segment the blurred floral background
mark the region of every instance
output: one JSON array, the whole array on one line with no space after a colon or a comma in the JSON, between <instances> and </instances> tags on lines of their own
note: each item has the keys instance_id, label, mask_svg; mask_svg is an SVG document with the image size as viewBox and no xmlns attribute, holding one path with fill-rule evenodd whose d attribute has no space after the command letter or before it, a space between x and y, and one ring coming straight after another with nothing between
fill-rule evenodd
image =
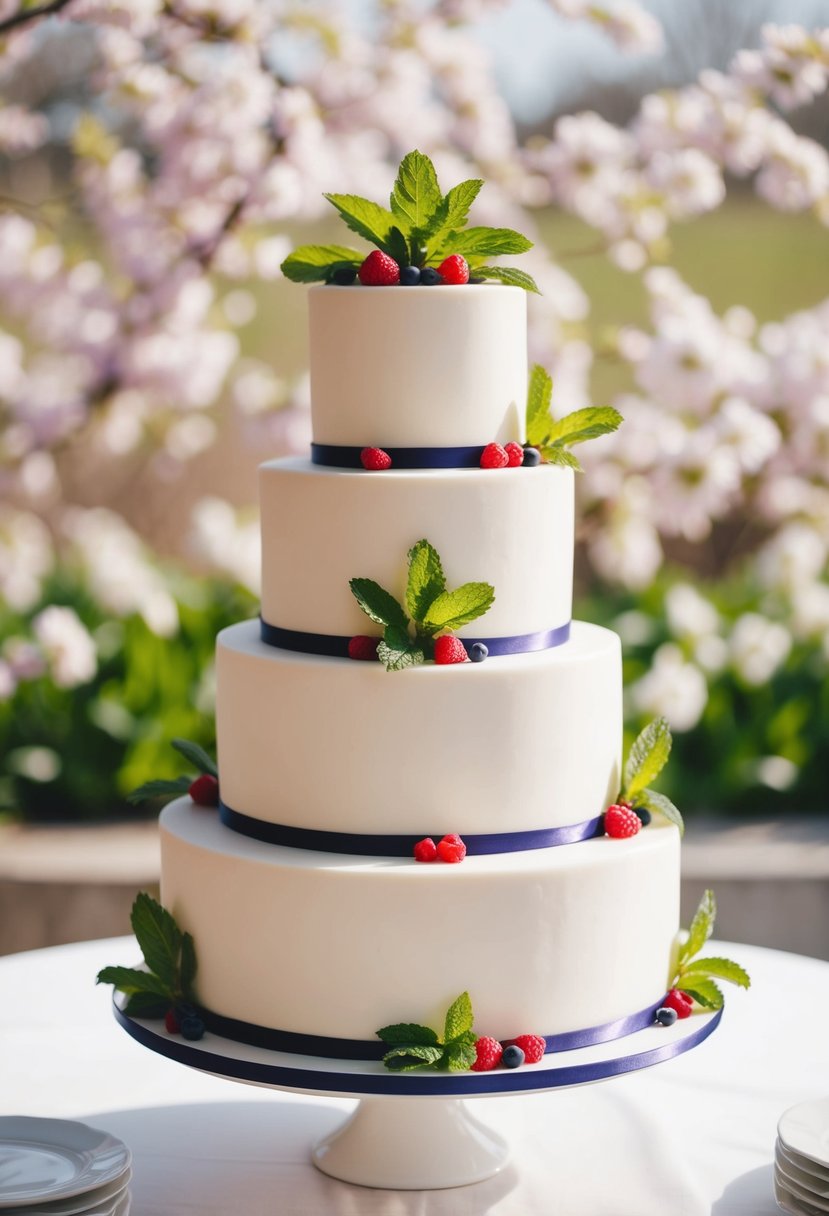
<instances>
[{"instance_id":1,"label":"blurred floral background","mask_svg":"<svg viewBox=\"0 0 829 1216\"><path fill-rule=\"evenodd\" d=\"M624 640L628 732L663 712L676 732L668 791L686 812L776 813L826 810L825 741L829 715L829 105L829 1L660 0L434 0L319 0L0 0L0 815L69 820L125 815L124 793L146 779L177 774L172 735L213 745L212 639L221 626L255 612L259 560L255 468L264 457L307 450L309 439L304 290L281 280L279 264L295 242L339 237L321 195L327 189L385 198L401 155L417 146L433 158L445 187L471 175L487 179L473 221L518 227L538 242L522 260L544 292L529 299L532 356L555 374L554 412L612 402L627 419L622 429L582 450L577 613L614 627Z\"/></svg>"}]
</instances>

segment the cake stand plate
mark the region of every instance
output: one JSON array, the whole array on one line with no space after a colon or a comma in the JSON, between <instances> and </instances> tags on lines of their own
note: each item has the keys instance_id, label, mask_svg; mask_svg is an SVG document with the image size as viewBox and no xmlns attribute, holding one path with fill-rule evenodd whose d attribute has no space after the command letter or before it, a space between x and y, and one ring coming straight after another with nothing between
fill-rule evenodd
<instances>
[{"instance_id":1,"label":"cake stand plate","mask_svg":"<svg viewBox=\"0 0 829 1216\"><path fill-rule=\"evenodd\" d=\"M215 1076L259 1086L286 1089L302 1093L360 1098L357 1108L344 1123L315 1147L312 1156L315 1165L325 1173L349 1183L389 1189L420 1190L462 1186L489 1178L507 1165L509 1146L472 1114L465 1099L543 1091L594 1083L664 1062L702 1043L718 1026L723 1012L696 1014L669 1027L653 1026L614 1041L565 1052L547 1054L539 1064L482 1073L390 1073L377 1061L338 1060L267 1050L208 1033L196 1043L168 1033L162 1022L131 1018L122 1011L124 998L116 994L113 1011L120 1024L134 1039L156 1053Z\"/></svg>"}]
</instances>

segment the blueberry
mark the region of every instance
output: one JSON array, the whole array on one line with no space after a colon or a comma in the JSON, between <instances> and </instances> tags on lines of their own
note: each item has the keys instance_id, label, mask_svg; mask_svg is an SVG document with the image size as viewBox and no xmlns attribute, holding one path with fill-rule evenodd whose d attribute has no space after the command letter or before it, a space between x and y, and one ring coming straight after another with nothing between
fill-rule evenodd
<instances>
[{"instance_id":1,"label":"blueberry","mask_svg":"<svg viewBox=\"0 0 829 1216\"><path fill-rule=\"evenodd\" d=\"M419 267L414 265L408 265L401 268L400 275L400 284L406 286L419 284L421 280L421 271Z\"/></svg>"},{"instance_id":2,"label":"blueberry","mask_svg":"<svg viewBox=\"0 0 829 1216\"><path fill-rule=\"evenodd\" d=\"M479 285L485 283L486 279L481 276L477 276L471 275L468 279L468 284Z\"/></svg>"},{"instance_id":3,"label":"blueberry","mask_svg":"<svg viewBox=\"0 0 829 1216\"><path fill-rule=\"evenodd\" d=\"M661 1007L656 1012L656 1022L664 1026L672 1026L676 1021L678 1016L676 1010L668 1007Z\"/></svg>"},{"instance_id":4,"label":"blueberry","mask_svg":"<svg viewBox=\"0 0 829 1216\"><path fill-rule=\"evenodd\" d=\"M435 285L442 284L444 281L437 269L430 267L426 267L421 271L420 278L421 285Z\"/></svg>"},{"instance_id":5,"label":"blueberry","mask_svg":"<svg viewBox=\"0 0 829 1216\"><path fill-rule=\"evenodd\" d=\"M525 1060L525 1054L521 1047L515 1045L511 1045L504 1048L501 1062L505 1068L516 1068L523 1064Z\"/></svg>"},{"instance_id":6,"label":"blueberry","mask_svg":"<svg viewBox=\"0 0 829 1216\"><path fill-rule=\"evenodd\" d=\"M349 285L353 284L357 276L357 266L347 265L338 267L330 274L330 282L339 285Z\"/></svg>"},{"instance_id":7,"label":"blueberry","mask_svg":"<svg viewBox=\"0 0 829 1216\"><path fill-rule=\"evenodd\" d=\"M182 1019L180 1026L180 1030L183 1038L193 1041L200 1040L203 1036L205 1032L205 1026L203 1021L198 1015L190 1015Z\"/></svg>"},{"instance_id":8,"label":"blueberry","mask_svg":"<svg viewBox=\"0 0 829 1216\"><path fill-rule=\"evenodd\" d=\"M482 662L488 657L488 647L482 643L474 643L468 650L469 657L472 662Z\"/></svg>"},{"instance_id":9,"label":"blueberry","mask_svg":"<svg viewBox=\"0 0 829 1216\"><path fill-rule=\"evenodd\" d=\"M176 1017L179 1022L188 1017L199 1016L199 1011L196 1005L185 1002L181 1002L174 1005L174 1010Z\"/></svg>"},{"instance_id":10,"label":"blueberry","mask_svg":"<svg viewBox=\"0 0 829 1216\"><path fill-rule=\"evenodd\" d=\"M633 809L640 821L643 827L648 826L652 820L652 815L650 811L643 807L634 807Z\"/></svg>"},{"instance_id":11,"label":"blueberry","mask_svg":"<svg viewBox=\"0 0 829 1216\"><path fill-rule=\"evenodd\" d=\"M534 467L540 464L541 458L541 454L539 450L531 445L524 448L524 454L523 465L526 467Z\"/></svg>"}]
</instances>

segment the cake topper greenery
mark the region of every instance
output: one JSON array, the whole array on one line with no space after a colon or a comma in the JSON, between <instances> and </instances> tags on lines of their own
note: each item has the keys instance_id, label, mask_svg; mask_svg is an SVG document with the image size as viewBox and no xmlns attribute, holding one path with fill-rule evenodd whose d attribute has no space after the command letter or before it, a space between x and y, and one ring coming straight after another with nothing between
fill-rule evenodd
<instances>
[{"instance_id":1,"label":"cake topper greenery","mask_svg":"<svg viewBox=\"0 0 829 1216\"><path fill-rule=\"evenodd\" d=\"M393 595L369 578L350 579L350 588L363 612L374 622L384 627L384 633L376 648L376 655L389 671L395 671L423 663L429 657L440 663L463 662L468 657L460 639L449 636L453 631L483 615L495 600L494 588L486 582L469 582L449 591L440 557L435 549L425 538L416 543L408 553L408 575L404 607Z\"/></svg>"},{"instance_id":2,"label":"cake topper greenery","mask_svg":"<svg viewBox=\"0 0 829 1216\"><path fill-rule=\"evenodd\" d=\"M469 211L484 183L479 179L465 180L443 194L431 159L416 149L403 157L387 207L352 194L324 194L350 230L377 247L370 255L341 245L306 245L296 248L281 265L286 278L299 283L321 282L350 284L359 276L364 285L465 283L471 281L494 280L533 292L539 291L531 276L518 268L490 264L489 258L525 253L533 243L521 234L509 228L467 227Z\"/></svg>"},{"instance_id":3,"label":"cake topper greenery","mask_svg":"<svg viewBox=\"0 0 829 1216\"><path fill-rule=\"evenodd\" d=\"M187 794L199 805L214 806L218 804L219 796L218 770L215 762L201 746L188 740L177 738L170 741L172 747L197 769L199 776L183 776L173 779L159 779L146 782L127 795L127 801L135 805L158 798L178 797Z\"/></svg>"},{"instance_id":4,"label":"cake topper greenery","mask_svg":"<svg viewBox=\"0 0 829 1216\"><path fill-rule=\"evenodd\" d=\"M543 462L568 467L579 472L583 471L580 462L568 449L572 446L614 432L624 419L614 407L585 407L558 419L553 418L551 407L553 380L541 365L535 365L531 368L528 390L526 417L527 444L539 450Z\"/></svg>"}]
</instances>

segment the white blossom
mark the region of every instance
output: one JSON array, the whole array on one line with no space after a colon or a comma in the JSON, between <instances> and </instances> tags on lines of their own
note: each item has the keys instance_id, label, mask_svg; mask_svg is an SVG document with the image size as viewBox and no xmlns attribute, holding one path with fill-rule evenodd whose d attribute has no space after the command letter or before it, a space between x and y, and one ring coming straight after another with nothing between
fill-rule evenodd
<instances>
[{"instance_id":1,"label":"white blossom","mask_svg":"<svg viewBox=\"0 0 829 1216\"><path fill-rule=\"evenodd\" d=\"M47 659L53 680L61 688L71 688L87 683L94 678L97 671L97 658L95 644L91 636L73 609L66 607L50 606L35 616L32 625L33 631Z\"/></svg>"},{"instance_id":2,"label":"white blossom","mask_svg":"<svg viewBox=\"0 0 829 1216\"><path fill-rule=\"evenodd\" d=\"M739 674L747 684L758 686L767 682L785 661L790 653L792 641L790 633L784 626L757 613L745 613L738 618L732 630L729 642L732 663Z\"/></svg>"},{"instance_id":3,"label":"white blossom","mask_svg":"<svg viewBox=\"0 0 829 1216\"><path fill-rule=\"evenodd\" d=\"M665 716L673 729L679 732L691 730L701 718L708 700L708 686L705 677L698 667L685 659L680 648L672 643L664 643L655 653L651 669L630 687L630 698L639 713Z\"/></svg>"}]
</instances>

